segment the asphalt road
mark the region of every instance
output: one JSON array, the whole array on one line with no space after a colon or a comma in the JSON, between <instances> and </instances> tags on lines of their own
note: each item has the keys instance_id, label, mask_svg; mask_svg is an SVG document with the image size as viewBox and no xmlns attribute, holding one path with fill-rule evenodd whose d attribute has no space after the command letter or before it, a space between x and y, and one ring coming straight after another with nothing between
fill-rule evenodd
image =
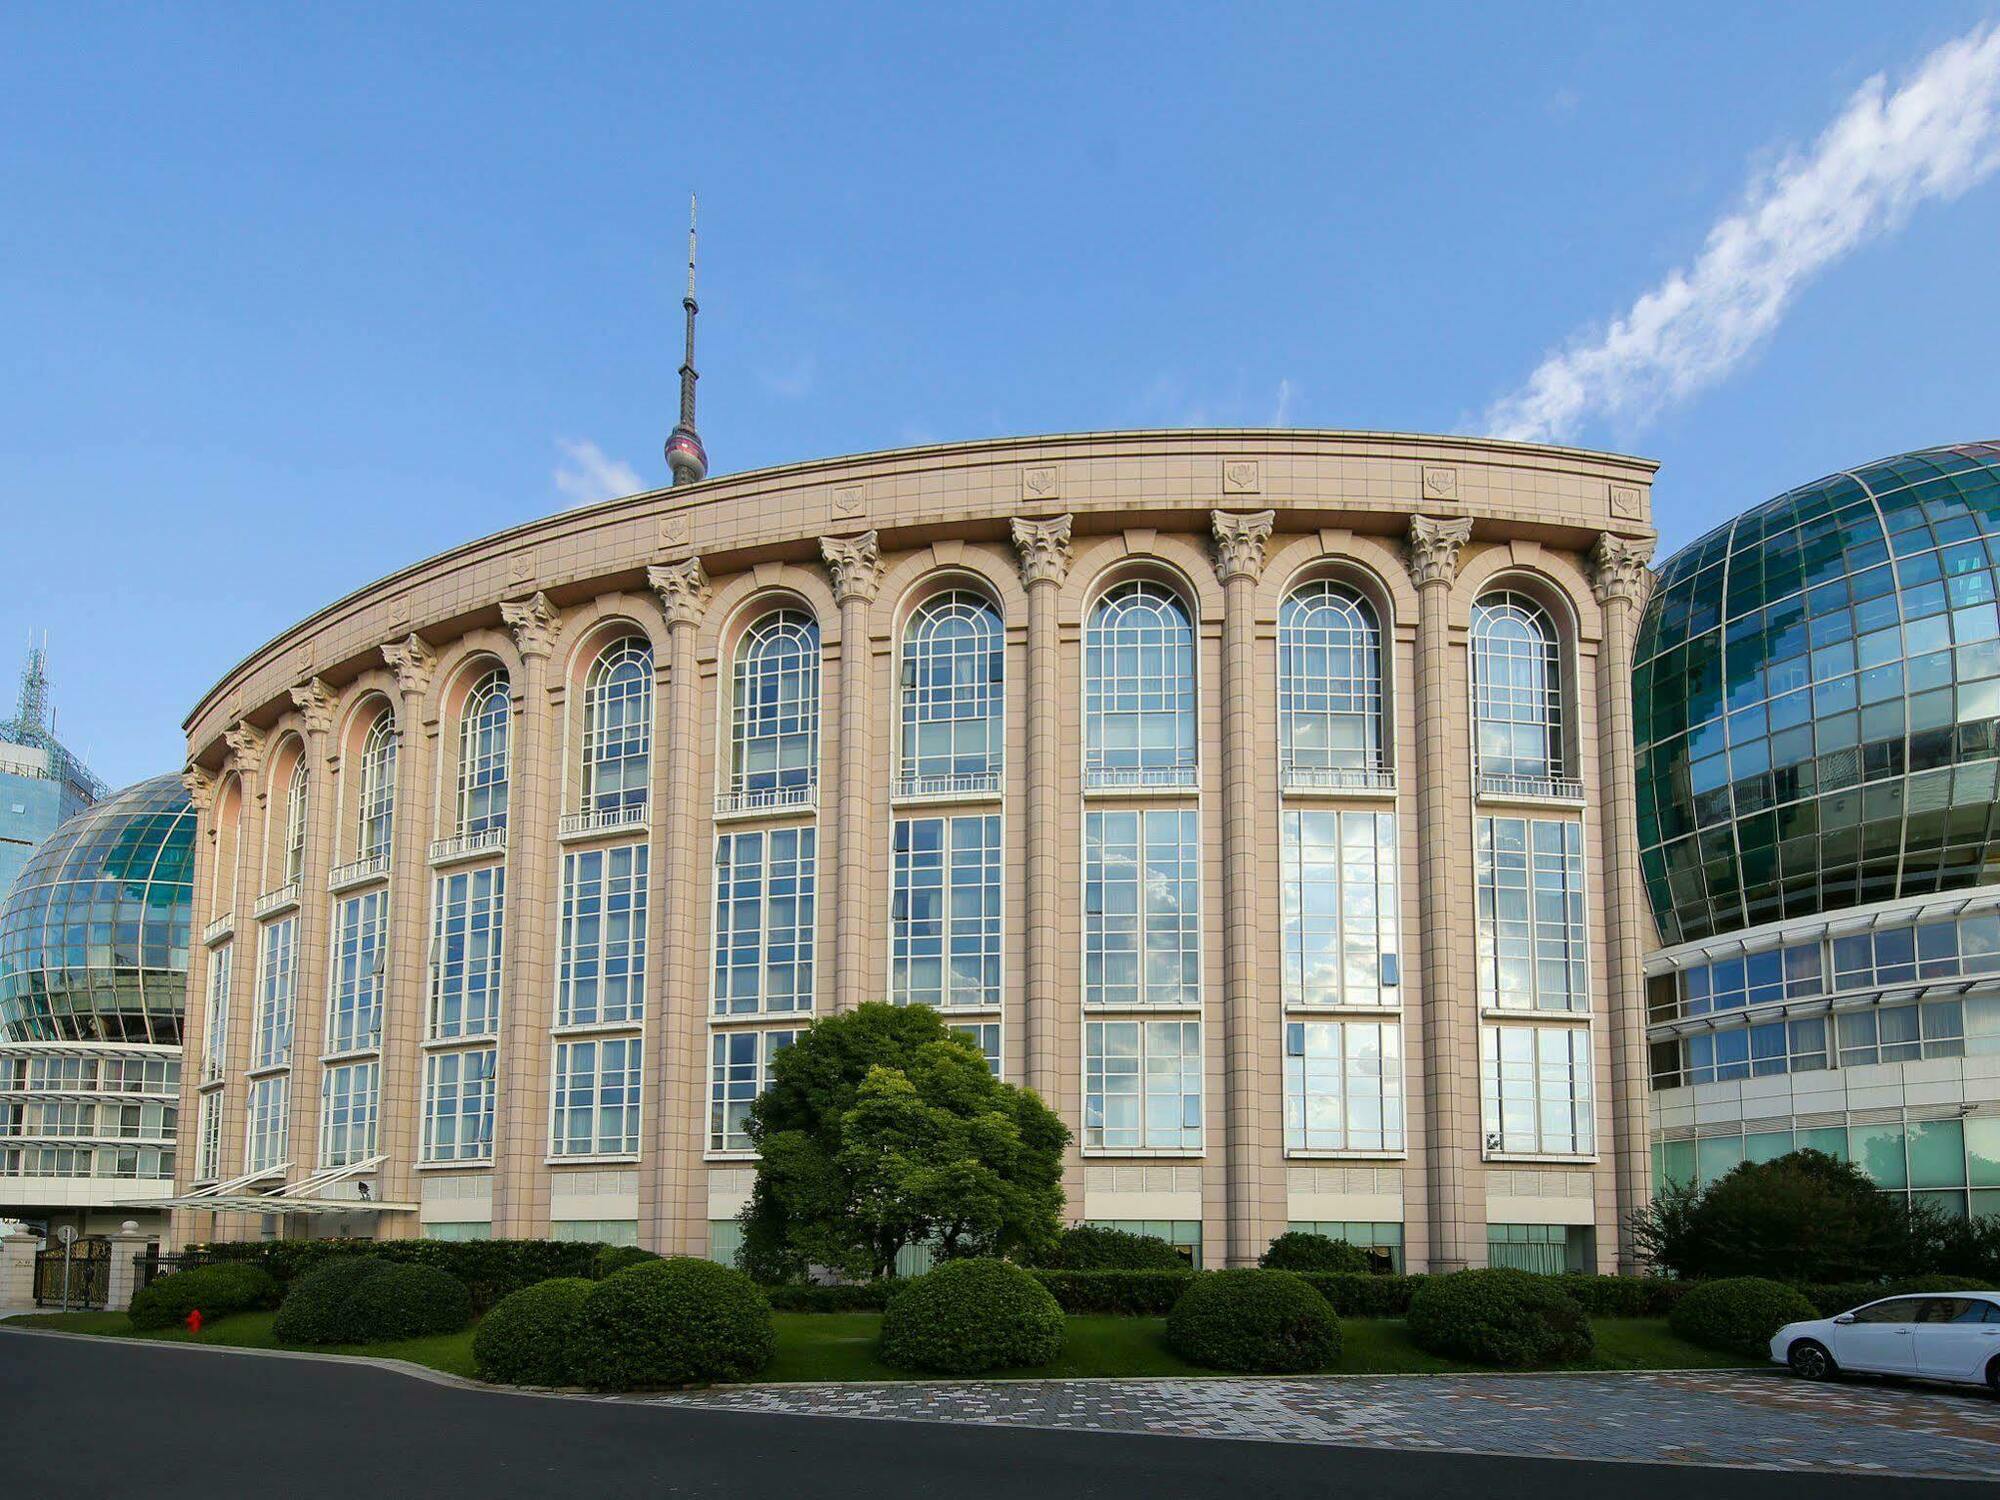
<instances>
[{"instance_id":1,"label":"asphalt road","mask_svg":"<svg viewBox=\"0 0 2000 1500\"><path fill-rule=\"evenodd\" d=\"M511 1395L447 1387L364 1365L38 1336L0 1330L0 1483L9 1495L213 1498L230 1492L372 1500L411 1495L467 1497L701 1495L817 1500L821 1497L1117 1496L1119 1500L1215 1495L1254 1500L1286 1495L1392 1497L1476 1494L1483 1500L1545 1500L1568 1493L1614 1495L1620 1500L1757 1497L1961 1496L1986 1490L1961 1483L1379 1451L1267 1443L738 1414Z\"/></svg>"}]
</instances>

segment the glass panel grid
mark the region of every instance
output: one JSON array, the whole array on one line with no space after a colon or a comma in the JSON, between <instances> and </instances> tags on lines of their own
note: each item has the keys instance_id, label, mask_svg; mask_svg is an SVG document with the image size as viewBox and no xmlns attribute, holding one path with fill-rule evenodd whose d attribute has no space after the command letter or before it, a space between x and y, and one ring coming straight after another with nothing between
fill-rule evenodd
<instances>
[{"instance_id":1,"label":"glass panel grid","mask_svg":"<svg viewBox=\"0 0 2000 1500\"><path fill-rule=\"evenodd\" d=\"M1283 879L1284 1001L1289 1005L1394 1005L1398 1003L1398 922L1395 819L1388 813L1287 808L1283 813Z\"/></svg>"},{"instance_id":2,"label":"glass panel grid","mask_svg":"<svg viewBox=\"0 0 2000 1500\"><path fill-rule=\"evenodd\" d=\"M364 740L360 761L359 825L356 857L360 859L386 858L392 853L396 766L400 739L393 713L385 709L373 722Z\"/></svg>"},{"instance_id":3,"label":"glass panel grid","mask_svg":"<svg viewBox=\"0 0 2000 1500\"><path fill-rule=\"evenodd\" d=\"M1400 1025L1393 1023L1314 1021L1293 1021L1285 1026L1284 1103L1287 1152L1396 1152L1404 1148Z\"/></svg>"},{"instance_id":4,"label":"glass panel grid","mask_svg":"<svg viewBox=\"0 0 2000 1500\"><path fill-rule=\"evenodd\" d=\"M1484 596L1474 606L1472 620L1472 665L1476 755L1480 775L1542 780L1564 776L1562 676L1557 632L1545 609L1524 595L1504 591Z\"/></svg>"},{"instance_id":5,"label":"glass panel grid","mask_svg":"<svg viewBox=\"0 0 2000 1500\"><path fill-rule=\"evenodd\" d=\"M468 693L459 722L458 811L458 834L471 835L506 827L509 782L510 684L506 671L495 668Z\"/></svg>"},{"instance_id":6,"label":"glass panel grid","mask_svg":"<svg viewBox=\"0 0 2000 1500\"><path fill-rule=\"evenodd\" d=\"M557 1022L559 1026L636 1022L643 1019L648 913L649 846L637 844L569 853L564 856L559 936Z\"/></svg>"},{"instance_id":7,"label":"glass panel grid","mask_svg":"<svg viewBox=\"0 0 2000 1500\"><path fill-rule=\"evenodd\" d=\"M505 867L492 866L441 874L435 881L428 1036L435 1041L494 1034L498 1029L503 960Z\"/></svg>"},{"instance_id":8,"label":"glass panel grid","mask_svg":"<svg viewBox=\"0 0 2000 1500\"><path fill-rule=\"evenodd\" d=\"M800 1035L796 1030L716 1032L712 1037L711 1104L709 1147L712 1151L751 1151L752 1143L746 1129L751 1106L769 1080L771 1060Z\"/></svg>"},{"instance_id":9,"label":"glass panel grid","mask_svg":"<svg viewBox=\"0 0 2000 1500\"><path fill-rule=\"evenodd\" d=\"M955 590L930 598L913 613L904 631L901 665L901 749L899 774L906 778L941 778L984 775L1001 770L1004 739L1004 637L998 613L986 598L970 591Z\"/></svg>"},{"instance_id":10,"label":"glass panel grid","mask_svg":"<svg viewBox=\"0 0 2000 1500\"><path fill-rule=\"evenodd\" d=\"M1353 589L1322 580L1297 589L1284 600L1279 621L1279 695L1281 768L1286 769L1378 769L1384 765L1382 741L1382 679L1379 633L1374 608Z\"/></svg>"},{"instance_id":11,"label":"glass panel grid","mask_svg":"<svg viewBox=\"0 0 2000 1500\"><path fill-rule=\"evenodd\" d=\"M1486 1025L1481 1028L1483 1126L1487 1153L1586 1156L1594 1151L1590 1033L1584 1026Z\"/></svg>"},{"instance_id":12,"label":"glass panel grid","mask_svg":"<svg viewBox=\"0 0 2000 1500\"><path fill-rule=\"evenodd\" d=\"M1001 817L988 815L897 820L894 826L891 923L891 1000L895 1004L920 1003L938 1007L997 1007L1001 1002L1002 872Z\"/></svg>"},{"instance_id":13,"label":"glass panel grid","mask_svg":"<svg viewBox=\"0 0 2000 1500\"><path fill-rule=\"evenodd\" d=\"M1197 764L1195 717L1197 706L1193 628L1185 607L1175 593L1152 581L1137 580L1115 586L1093 609L1085 635L1085 770L1191 768Z\"/></svg>"},{"instance_id":14,"label":"glass panel grid","mask_svg":"<svg viewBox=\"0 0 2000 1500\"><path fill-rule=\"evenodd\" d=\"M493 1133L497 1080L497 1052L491 1046L460 1052L434 1052L425 1061L423 1158L424 1162L491 1161L493 1154Z\"/></svg>"},{"instance_id":15,"label":"glass panel grid","mask_svg":"<svg viewBox=\"0 0 2000 1500\"><path fill-rule=\"evenodd\" d=\"M651 643L637 636L621 639L605 649L592 664L585 683L583 757L583 805L585 812L602 812L647 806L649 790L654 676Z\"/></svg>"},{"instance_id":16,"label":"glass panel grid","mask_svg":"<svg viewBox=\"0 0 2000 1500\"><path fill-rule=\"evenodd\" d=\"M817 623L811 616L796 610L780 610L758 620L739 641L734 658L731 731L731 792L738 793L810 788L816 784L820 709L820 641Z\"/></svg>"},{"instance_id":17,"label":"glass panel grid","mask_svg":"<svg viewBox=\"0 0 2000 1500\"><path fill-rule=\"evenodd\" d=\"M556 1047L551 1154L557 1156L633 1155L639 1148L642 1043L638 1037L559 1041Z\"/></svg>"},{"instance_id":18,"label":"glass panel grid","mask_svg":"<svg viewBox=\"0 0 2000 1500\"><path fill-rule=\"evenodd\" d=\"M380 1063L371 1061L329 1067L322 1077L322 1121L319 1166L323 1168L348 1165L364 1161L376 1154Z\"/></svg>"},{"instance_id":19,"label":"glass panel grid","mask_svg":"<svg viewBox=\"0 0 2000 1500\"><path fill-rule=\"evenodd\" d=\"M335 911L334 972L325 1047L328 1053L334 1054L379 1047L385 978L387 891L379 888L340 901Z\"/></svg>"},{"instance_id":20,"label":"glass panel grid","mask_svg":"<svg viewBox=\"0 0 2000 1500\"><path fill-rule=\"evenodd\" d=\"M1098 1150L1198 1150L1202 1143L1201 1025L1196 1021L1088 1021L1085 1026L1085 1086L1083 1146Z\"/></svg>"},{"instance_id":21,"label":"glass panel grid","mask_svg":"<svg viewBox=\"0 0 2000 1500\"><path fill-rule=\"evenodd\" d=\"M718 1016L809 1011L813 1005L816 828L807 826L718 835L716 846L713 1012Z\"/></svg>"},{"instance_id":22,"label":"glass panel grid","mask_svg":"<svg viewBox=\"0 0 2000 1500\"><path fill-rule=\"evenodd\" d=\"M1573 821L1482 817L1475 822L1478 988L1481 1008L1576 1011L1589 1008L1581 825Z\"/></svg>"},{"instance_id":23,"label":"glass panel grid","mask_svg":"<svg viewBox=\"0 0 2000 1500\"><path fill-rule=\"evenodd\" d=\"M295 1009L297 916L291 915L266 924L260 933L260 971L252 1067L263 1068L284 1065L290 1062Z\"/></svg>"}]
</instances>

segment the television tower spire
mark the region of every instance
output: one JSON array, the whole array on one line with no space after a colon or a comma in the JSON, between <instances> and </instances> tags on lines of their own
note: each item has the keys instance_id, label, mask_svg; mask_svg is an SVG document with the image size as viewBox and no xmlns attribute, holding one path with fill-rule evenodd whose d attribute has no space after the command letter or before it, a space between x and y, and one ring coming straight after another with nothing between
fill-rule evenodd
<instances>
[{"instance_id":1,"label":"television tower spire","mask_svg":"<svg viewBox=\"0 0 2000 1500\"><path fill-rule=\"evenodd\" d=\"M665 455L675 486L701 481L708 472L707 456L696 430L695 322L698 309L695 284L696 266L696 199L691 193L687 288L683 301L685 316L685 354L680 370L680 400L679 419L665 444Z\"/></svg>"},{"instance_id":2,"label":"television tower spire","mask_svg":"<svg viewBox=\"0 0 2000 1500\"><path fill-rule=\"evenodd\" d=\"M21 676L14 729L23 737L23 743L41 743L50 733L49 686L47 672L46 635L39 644L31 637L27 657Z\"/></svg>"}]
</instances>

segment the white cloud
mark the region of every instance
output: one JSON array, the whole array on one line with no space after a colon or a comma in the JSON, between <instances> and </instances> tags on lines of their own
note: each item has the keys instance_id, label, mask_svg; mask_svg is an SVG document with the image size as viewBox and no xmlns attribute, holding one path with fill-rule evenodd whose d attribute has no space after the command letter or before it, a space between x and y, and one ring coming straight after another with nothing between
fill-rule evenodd
<instances>
[{"instance_id":1,"label":"white cloud","mask_svg":"<svg viewBox=\"0 0 2000 1500\"><path fill-rule=\"evenodd\" d=\"M1692 266L1674 271L1608 325L1547 356L1522 387L1487 409L1484 428L1497 436L1527 440L1570 439L1588 416L1644 417L1721 380L1774 329L1795 296L1814 276L1871 237L1898 229L1925 200L1957 198L2000 167L2000 26L1989 22L1934 50L1893 93L1881 74L1866 81L1806 154L1793 153L1751 184L1739 209L1714 225Z\"/></svg>"},{"instance_id":2,"label":"white cloud","mask_svg":"<svg viewBox=\"0 0 2000 1500\"><path fill-rule=\"evenodd\" d=\"M1270 425L1274 427L1284 427L1288 424L1294 393L1292 385L1288 378L1281 378L1278 386L1275 403Z\"/></svg>"},{"instance_id":3,"label":"white cloud","mask_svg":"<svg viewBox=\"0 0 2000 1500\"><path fill-rule=\"evenodd\" d=\"M572 505L582 505L633 494L648 488L631 466L604 453L593 441L558 439L557 444L567 460L555 468L552 477L557 491Z\"/></svg>"}]
</instances>

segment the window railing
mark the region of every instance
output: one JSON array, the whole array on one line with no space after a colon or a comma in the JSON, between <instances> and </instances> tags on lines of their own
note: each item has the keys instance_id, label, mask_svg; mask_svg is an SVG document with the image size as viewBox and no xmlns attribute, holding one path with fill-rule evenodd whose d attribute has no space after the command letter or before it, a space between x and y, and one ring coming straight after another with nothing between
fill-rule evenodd
<instances>
[{"instance_id":1,"label":"window railing","mask_svg":"<svg viewBox=\"0 0 2000 1500\"><path fill-rule=\"evenodd\" d=\"M386 876L390 866L390 856L386 853L376 853L334 867L329 876L329 890L336 892Z\"/></svg>"},{"instance_id":2,"label":"window railing","mask_svg":"<svg viewBox=\"0 0 2000 1500\"><path fill-rule=\"evenodd\" d=\"M1477 779L1477 790L1480 796L1498 796L1581 803L1586 799L1583 784L1577 779L1565 777L1530 777L1481 773Z\"/></svg>"},{"instance_id":3,"label":"window railing","mask_svg":"<svg viewBox=\"0 0 2000 1500\"><path fill-rule=\"evenodd\" d=\"M1199 767L1192 765L1147 767L1086 767L1083 774L1083 783L1085 791L1196 790L1199 784Z\"/></svg>"},{"instance_id":4,"label":"window railing","mask_svg":"<svg viewBox=\"0 0 2000 1500\"><path fill-rule=\"evenodd\" d=\"M1289 793L1332 792L1347 791L1392 792L1397 791L1397 774L1392 767L1338 767L1286 766L1281 769L1282 789Z\"/></svg>"},{"instance_id":5,"label":"window railing","mask_svg":"<svg viewBox=\"0 0 2000 1500\"><path fill-rule=\"evenodd\" d=\"M428 861L434 865L466 858L486 852L505 849L507 845L507 831L504 824L474 833L457 835L432 841L429 847Z\"/></svg>"},{"instance_id":6,"label":"window railing","mask_svg":"<svg viewBox=\"0 0 2000 1500\"><path fill-rule=\"evenodd\" d=\"M1001 790L1001 774L998 770L981 773L934 776L907 776L896 779L892 793L893 800L900 802L944 800L998 795Z\"/></svg>"},{"instance_id":7,"label":"window railing","mask_svg":"<svg viewBox=\"0 0 2000 1500\"><path fill-rule=\"evenodd\" d=\"M300 882L292 881L260 896L252 907L253 919L260 920L299 905L300 901Z\"/></svg>"},{"instance_id":8,"label":"window railing","mask_svg":"<svg viewBox=\"0 0 2000 1500\"><path fill-rule=\"evenodd\" d=\"M567 838L584 836L623 829L644 827L648 820L648 806L640 803L562 815L559 821L558 837Z\"/></svg>"},{"instance_id":9,"label":"window railing","mask_svg":"<svg viewBox=\"0 0 2000 1500\"><path fill-rule=\"evenodd\" d=\"M814 784L717 794L713 811L716 817L728 817L788 810L816 810L818 806L818 787Z\"/></svg>"},{"instance_id":10,"label":"window railing","mask_svg":"<svg viewBox=\"0 0 2000 1500\"><path fill-rule=\"evenodd\" d=\"M223 914L206 925L203 935L204 946L211 946L233 935L235 923L233 911Z\"/></svg>"}]
</instances>

